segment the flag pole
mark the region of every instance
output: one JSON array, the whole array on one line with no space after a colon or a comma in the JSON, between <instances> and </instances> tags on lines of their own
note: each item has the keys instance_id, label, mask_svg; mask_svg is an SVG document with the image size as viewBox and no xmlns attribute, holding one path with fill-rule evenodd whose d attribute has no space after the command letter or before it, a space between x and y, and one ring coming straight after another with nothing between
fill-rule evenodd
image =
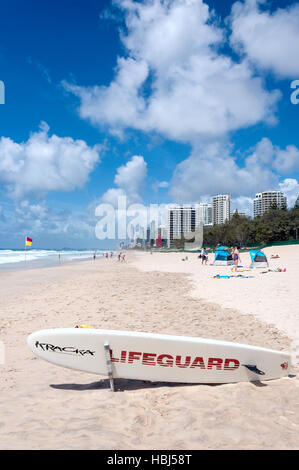
<instances>
[{"instance_id":1,"label":"flag pole","mask_svg":"<svg viewBox=\"0 0 299 470\"><path fill-rule=\"evenodd\" d=\"M25 239L25 267L26 265L26 257L27 249L26 246L27 248L26 241L26 236Z\"/></svg>"}]
</instances>

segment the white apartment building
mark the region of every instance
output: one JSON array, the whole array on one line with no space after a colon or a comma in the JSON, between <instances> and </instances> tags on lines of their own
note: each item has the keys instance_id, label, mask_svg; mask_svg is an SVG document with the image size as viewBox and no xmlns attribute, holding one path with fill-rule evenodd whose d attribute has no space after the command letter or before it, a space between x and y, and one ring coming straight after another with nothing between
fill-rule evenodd
<instances>
[{"instance_id":1,"label":"white apartment building","mask_svg":"<svg viewBox=\"0 0 299 470\"><path fill-rule=\"evenodd\" d=\"M212 199L212 221L213 225L216 224L222 224L229 220L230 218L230 195L217 195L219 196L214 196Z\"/></svg>"},{"instance_id":2,"label":"white apartment building","mask_svg":"<svg viewBox=\"0 0 299 470\"><path fill-rule=\"evenodd\" d=\"M195 231L195 219L196 217L195 212L195 208L191 206L177 206L169 209L168 214L168 246L171 247L175 239L180 239L182 235L187 233L191 231Z\"/></svg>"},{"instance_id":3,"label":"white apartment building","mask_svg":"<svg viewBox=\"0 0 299 470\"><path fill-rule=\"evenodd\" d=\"M286 207L287 203L287 199L281 191L274 190L272 191L265 191L261 193L257 193L253 201L254 207L254 218L262 215L270 208L271 204L276 203L278 208Z\"/></svg>"},{"instance_id":4,"label":"white apartment building","mask_svg":"<svg viewBox=\"0 0 299 470\"><path fill-rule=\"evenodd\" d=\"M205 226L210 225L212 225L212 204L206 203L199 203L195 205L195 224L197 228L201 223Z\"/></svg>"}]
</instances>

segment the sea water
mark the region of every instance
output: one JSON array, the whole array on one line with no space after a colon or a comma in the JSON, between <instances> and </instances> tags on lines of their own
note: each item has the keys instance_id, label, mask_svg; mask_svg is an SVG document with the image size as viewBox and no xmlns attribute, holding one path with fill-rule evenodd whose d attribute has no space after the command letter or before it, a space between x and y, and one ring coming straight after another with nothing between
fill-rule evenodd
<instances>
[{"instance_id":1,"label":"sea water","mask_svg":"<svg viewBox=\"0 0 299 470\"><path fill-rule=\"evenodd\" d=\"M37 249L18 250L6 249L0 249L0 269L1 271L26 267L38 267L55 265L65 263L65 262L76 261L91 259L94 257L94 250L59 250ZM105 255L105 251L97 250L96 253L97 258Z\"/></svg>"}]
</instances>

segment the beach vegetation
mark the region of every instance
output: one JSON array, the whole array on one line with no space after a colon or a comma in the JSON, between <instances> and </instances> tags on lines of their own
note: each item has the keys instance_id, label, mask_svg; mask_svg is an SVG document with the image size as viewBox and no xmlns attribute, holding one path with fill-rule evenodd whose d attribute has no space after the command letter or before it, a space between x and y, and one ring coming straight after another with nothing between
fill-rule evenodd
<instances>
[{"instance_id":1,"label":"beach vegetation","mask_svg":"<svg viewBox=\"0 0 299 470\"><path fill-rule=\"evenodd\" d=\"M274 203L266 213L261 216L254 218L244 216L240 216L237 212L232 215L231 219L224 224L204 227L204 244L210 246L215 246L218 244L223 244L229 246L239 245L242 246L252 246L256 244L265 245L270 243L282 241L299 240L299 203L296 202L295 206L289 210L285 207L279 208Z\"/></svg>"}]
</instances>

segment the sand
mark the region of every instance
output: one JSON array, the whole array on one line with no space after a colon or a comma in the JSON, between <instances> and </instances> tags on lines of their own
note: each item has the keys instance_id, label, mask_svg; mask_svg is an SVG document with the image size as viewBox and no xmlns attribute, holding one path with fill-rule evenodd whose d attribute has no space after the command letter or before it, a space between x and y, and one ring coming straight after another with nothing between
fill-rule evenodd
<instances>
[{"instance_id":1,"label":"sand","mask_svg":"<svg viewBox=\"0 0 299 470\"><path fill-rule=\"evenodd\" d=\"M299 299L298 282L299 260L299 244L287 246L269 247L264 250L269 263L269 269L286 268L286 272L264 272L268 269L249 269L251 262L249 252L241 253L241 264L244 268L239 268L237 274L254 277L246 279L233 278L229 279L211 279L216 275L235 275L230 266L219 267L210 265L214 260L214 255L210 253L208 266L203 265L197 254L183 253L154 253L153 255L140 253L135 257L134 265L139 269L149 271L175 272L189 274L193 282L192 295L196 298L219 303L223 307L234 308L245 314L253 314L263 321L273 324L299 344ZM280 256L276 259L271 259L271 254ZM187 256L188 261L181 261Z\"/></svg>"},{"instance_id":2,"label":"sand","mask_svg":"<svg viewBox=\"0 0 299 470\"><path fill-rule=\"evenodd\" d=\"M253 279L214 280L215 268L198 266L196 258L183 262L178 254L135 254L128 252L126 262L100 260L69 264L57 267L5 273L1 273L0 303L1 309L0 338L5 344L5 363L0 366L0 449L179 449L299 449L298 380L298 367L295 363L290 377L268 382L219 385L187 385L126 380L116 380L117 393L111 393L108 379L57 367L34 357L26 345L26 336L35 330L54 327L72 327L80 323L87 323L99 328L107 328L199 336L258 345L280 350L288 349L297 337L296 309L298 296L291 283L286 280L297 266L287 254L277 262L288 269L286 273L257 274L259 283L252 284ZM267 298L265 309L244 307L250 299L241 295L241 289L256 296L251 306L257 305L262 296ZM286 303L290 309L285 315L285 322L275 318L279 302ZM268 316L271 301L273 306L273 318ZM228 282L230 287L221 287L222 280ZM281 288L276 299L277 287ZM235 298L235 289L240 297Z\"/></svg>"}]
</instances>

